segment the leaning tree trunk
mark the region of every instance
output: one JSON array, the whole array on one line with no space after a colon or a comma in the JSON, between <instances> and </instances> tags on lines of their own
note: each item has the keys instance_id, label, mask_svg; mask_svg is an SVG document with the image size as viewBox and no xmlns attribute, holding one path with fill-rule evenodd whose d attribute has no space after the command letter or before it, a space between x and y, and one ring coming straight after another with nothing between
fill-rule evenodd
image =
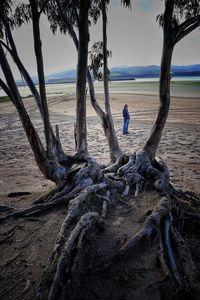
<instances>
[{"instance_id":1,"label":"leaning tree trunk","mask_svg":"<svg viewBox=\"0 0 200 300\"><path fill-rule=\"evenodd\" d=\"M76 117L75 132L76 150L78 154L87 154L87 139L86 116L86 81L87 69L88 51L89 35L88 22L88 18L89 0L84 0L86 1L80 0L80 8L78 24L79 30L78 58L77 74L76 95Z\"/></svg>"},{"instance_id":2,"label":"leaning tree trunk","mask_svg":"<svg viewBox=\"0 0 200 300\"><path fill-rule=\"evenodd\" d=\"M44 128L48 154L50 157L54 154L52 134L47 103L45 85L44 67L43 62L42 47L42 43L40 37L40 32L39 23L40 15L38 11L37 4L38 3L34 0L30 0L31 7L32 11L33 33L34 41L34 45L36 58L38 75L39 83L39 88L40 92L42 109L44 118Z\"/></svg>"},{"instance_id":3,"label":"leaning tree trunk","mask_svg":"<svg viewBox=\"0 0 200 300\"><path fill-rule=\"evenodd\" d=\"M31 77L21 61L18 55L17 50L14 43L11 32L8 34L8 38L12 49L2 41L0 41L4 48L9 52L17 66L19 71L24 78L35 100L37 106L40 112L42 120L45 121L41 104L41 98L33 81ZM62 160L65 156L62 146L60 142L60 139L56 137L53 130L51 126L52 137L53 139L53 144L55 148L56 156L60 159ZM11 98L6 91L7 95Z\"/></svg>"},{"instance_id":4,"label":"leaning tree trunk","mask_svg":"<svg viewBox=\"0 0 200 300\"><path fill-rule=\"evenodd\" d=\"M108 73L107 52L107 21L106 8L106 4L104 0L102 0L102 12L103 32L103 60L104 64L103 68L104 74L103 79L104 77L104 87L105 103L105 107L107 119L107 132L106 134L109 145L110 150L110 154L111 160L115 160L121 156L122 156L122 152L120 148L114 127L114 122L113 122L111 110L110 105L109 95L108 78Z\"/></svg>"},{"instance_id":5,"label":"leaning tree trunk","mask_svg":"<svg viewBox=\"0 0 200 300\"><path fill-rule=\"evenodd\" d=\"M163 48L161 62L160 75L159 88L159 92L160 104L158 114L154 125L151 131L150 136L144 148L145 151L148 155L152 162L154 160L157 148L161 139L162 134L167 118L169 110L170 104L170 81L171 77L170 75L171 61L174 47L173 32L173 26L172 28L173 20L174 0L170 0L165 2L165 11L163 17Z\"/></svg>"},{"instance_id":6,"label":"leaning tree trunk","mask_svg":"<svg viewBox=\"0 0 200 300\"><path fill-rule=\"evenodd\" d=\"M32 149L35 157L35 159L39 168L45 177L51 180L56 182L58 180L53 172L51 172L51 168L47 159L45 150L39 137L27 113L22 101L15 82L6 57L1 44L0 45L0 62L8 87L4 86L6 91L7 88L7 94L10 94L11 99L16 108L23 126Z\"/></svg>"},{"instance_id":7,"label":"leaning tree trunk","mask_svg":"<svg viewBox=\"0 0 200 300\"><path fill-rule=\"evenodd\" d=\"M8 52L9 52L17 66L19 70L19 71L24 78L32 94L35 99L36 103L41 114L42 119L43 117L43 113L41 105L41 99L39 94L33 82L31 77L25 68L20 59L18 55L17 51L12 35L10 28L8 24L4 18L1 12L0 13L1 20L3 20L4 24L6 30L7 38L9 42L11 48L10 50L9 46L2 41L0 41L1 43Z\"/></svg>"},{"instance_id":8,"label":"leaning tree trunk","mask_svg":"<svg viewBox=\"0 0 200 300\"><path fill-rule=\"evenodd\" d=\"M159 91L160 104L158 114L154 125L152 128L150 135L144 148L144 149L148 154L152 161L155 157L156 151L158 146L161 139L162 134L167 118L169 110L170 104L170 73L171 61L173 50L173 46L172 46L168 43L164 42L163 49L161 64L160 74Z\"/></svg>"}]
</instances>

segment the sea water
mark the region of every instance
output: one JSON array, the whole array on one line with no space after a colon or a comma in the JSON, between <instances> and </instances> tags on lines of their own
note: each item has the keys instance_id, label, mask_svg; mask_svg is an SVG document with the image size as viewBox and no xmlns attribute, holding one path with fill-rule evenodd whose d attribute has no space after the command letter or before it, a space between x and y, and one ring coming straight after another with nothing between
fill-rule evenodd
<instances>
[{"instance_id":1,"label":"sea water","mask_svg":"<svg viewBox=\"0 0 200 300\"><path fill-rule=\"evenodd\" d=\"M124 93L147 94L151 94L155 95L158 94L158 84L159 78L138 78L134 80L116 81L112 81L109 85L110 93ZM171 80L171 94L174 96L197 97L200 98L200 77L198 76L194 77L173 77ZM47 84L46 89L47 97L61 96L65 94L74 94L76 90L76 83L59 83L57 84ZM32 95L28 87L26 85L18 87L20 93L22 97L27 97ZM103 82L95 82L94 84L96 93L103 93ZM0 89L0 97L6 95L2 89ZM186 82L192 83L186 86Z\"/></svg>"}]
</instances>

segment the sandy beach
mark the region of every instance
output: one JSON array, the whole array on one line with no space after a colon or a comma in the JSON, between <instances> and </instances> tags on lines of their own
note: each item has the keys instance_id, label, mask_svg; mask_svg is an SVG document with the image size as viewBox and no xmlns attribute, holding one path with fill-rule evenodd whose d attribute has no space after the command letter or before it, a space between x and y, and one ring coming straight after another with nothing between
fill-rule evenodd
<instances>
[{"instance_id":1,"label":"sandy beach","mask_svg":"<svg viewBox=\"0 0 200 300\"><path fill-rule=\"evenodd\" d=\"M163 158L169 166L171 174L171 180L174 185L182 189L200 193L199 181L200 175L200 99L176 97L171 99L171 106L167 124L157 154ZM22 128L16 111L12 103L7 102L0 104L0 166L1 170L0 177L0 194L22 191L38 192L47 190L53 183L45 179L38 169L36 165L26 137ZM111 94L111 102L116 131L122 149L126 152L131 153L142 147L150 131L157 113L159 100L157 96L147 95L123 94ZM61 139L64 149L67 153L72 154L74 150L74 141L73 137L75 116L75 95L65 95L48 99L52 126L59 125ZM88 118L88 146L90 154L97 158L101 163L105 163L109 161L109 156L108 147L99 120L90 104L90 101L88 97L87 120ZM32 98L29 98L24 101L30 115L43 140L43 126L40 119L39 113ZM122 135L122 119L121 112L122 108L125 103L129 104L129 109L131 116L131 120L129 130L131 135L127 136ZM99 102L103 105L103 95L98 95Z\"/></svg>"}]
</instances>

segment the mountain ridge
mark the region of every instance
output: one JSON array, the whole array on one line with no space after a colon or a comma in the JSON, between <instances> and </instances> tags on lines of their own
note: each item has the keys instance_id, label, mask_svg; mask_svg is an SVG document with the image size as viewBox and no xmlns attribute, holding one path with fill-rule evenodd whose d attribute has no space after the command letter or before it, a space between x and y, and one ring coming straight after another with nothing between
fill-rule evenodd
<instances>
[{"instance_id":1,"label":"mountain ridge","mask_svg":"<svg viewBox=\"0 0 200 300\"><path fill-rule=\"evenodd\" d=\"M160 66L156 65L150 65L146 66L115 66L110 68L110 80L133 80L139 78L152 78L159 77ZM70 70L65 70L47 75L45 77L46 83L49 84L57 83L74 82L76 81L76 69L68 69ZM171 68L172 77L180 76L200 76L200 64L193 64L191 65L172 65ZM39 82L36 76L34 76L33 79L36 84ZM18 85L22 84L22 80L18 80L17 83ZM23 84L24 86L24 81Z\"/></svg>"}]
</instances>

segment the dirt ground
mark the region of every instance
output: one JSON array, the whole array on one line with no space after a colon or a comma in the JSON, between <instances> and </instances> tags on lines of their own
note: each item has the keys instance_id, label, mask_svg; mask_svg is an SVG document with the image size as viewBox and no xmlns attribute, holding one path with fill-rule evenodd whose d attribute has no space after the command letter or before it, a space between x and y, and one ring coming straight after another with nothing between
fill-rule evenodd
<instances>
[{"instance_id":1,"label":"dirt ground","mask_svg":"<svg viewBox=\"0 0 200 300\"><path fill-rule=\"evenodd\" d=\"M39 279L44 270L66 212L66 206L39 216L7 222L0 227L0 299L4 300L11 299L33 299L33 295ZM0 108L0 204L21 208L29 206L31 202L52 187L52 183L42 177L36 165L16 112L11 103L1 103ZM168 120L161 143L158 150L158 155L162 157L168 165L171 173L171 183L177 187L200 194L200 99L173 98ZM158 258L154 252L147 251L145 255L121 265L104 274L103 280L96 277L87 276L82 279L82 286L90 291L85 299L140 299L162 299L161 292L155 287L155 282L162 282L165 276L158 263ZM140 148L143 144L148 135L157 112L158 99L156 96L120 94L112 94L111 99L115 125L120 144L124 151L131 153ZM98 249L96 254L97 264L106 256L112 256L136 231L140 229L148 213L159 200L155 193L140 195L137 199L130 195L125 204L118 202L118 209L110 212L104 231L93 243L93 248ZM74 146L73 142L75 103L73 94L53 99L49 99L49 103L52 125L59 124L61 141L66 152L73 153ZM108 162L108 148L98 119L89 104L88 115L88 142L90 154L94 156L102 163ZM126 102L129 106L131 116L130 135L122 136L122 124L121 109ZM43 128L37 111L32 99L27 99L25 103L37 129L43 139ZM29 192L29 195L13 197L8 196L13 192ZM197 250L199 246L195 241L192 245L196 250L196 257L200 256ZM74 296L72 290L72 299L81 299ZM112 289L111 286L111 273L112 275Z\"/></svg>"}]
</instances>

